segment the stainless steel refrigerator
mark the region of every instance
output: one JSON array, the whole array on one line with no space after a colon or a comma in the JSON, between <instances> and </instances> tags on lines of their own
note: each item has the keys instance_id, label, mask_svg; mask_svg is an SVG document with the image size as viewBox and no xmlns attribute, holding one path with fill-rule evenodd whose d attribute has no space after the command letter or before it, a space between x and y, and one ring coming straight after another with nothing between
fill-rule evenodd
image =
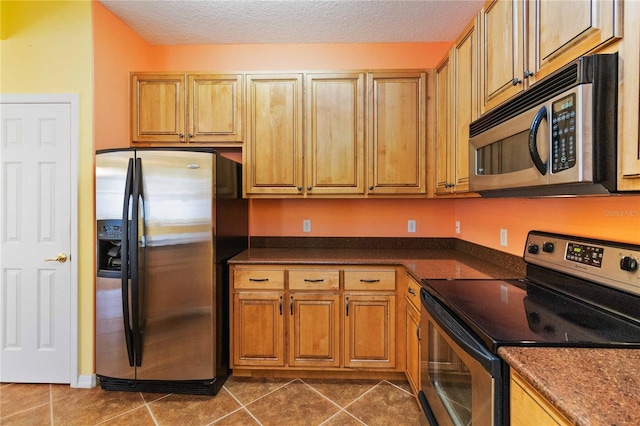
<instances>
[{"instance_id":1,"label":"stainless steel refrigerator","mask_svg":"<svg viewBox=\"0 0 640 426\"><path fill-rule=\"evenodd\" d=\"M116 390L216 395L228 375L229 330L228 259L248 247L248 223L247 200L242 198L241 165L221 156L211 149L138 149L106 150L96 152L96 244L97 266L96 289L96 371L103 389Z\"/></svg>"}]
</instances>

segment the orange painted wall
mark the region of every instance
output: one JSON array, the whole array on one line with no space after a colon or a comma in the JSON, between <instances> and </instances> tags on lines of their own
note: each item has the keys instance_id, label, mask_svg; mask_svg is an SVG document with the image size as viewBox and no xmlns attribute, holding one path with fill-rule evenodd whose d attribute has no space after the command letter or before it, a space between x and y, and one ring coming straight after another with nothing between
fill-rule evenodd
<instances>
[{"instance_id":1,"label":"orange painted wall","mask_svg":"<svg viewBox=\"0 0 640 426\"><path fill-rule=\"evenodd\" d=\"M402 199L356 199L334 200L311 199L293 200L261 200L251 200L250 234L254 236L334 236L355 237L359 236L380 237L448 237L452 235L454 208L454 202L447 200ZM410 219L416 220L416 233L407 233L407 221ZM311 233L302 233L303 219L311 219Z\"/></svg>"},{"instance_id":2,"label":"orange painted wall","mask_svg":"<svg viewBox=\"0 0 640 426\"><path fill-rule=\"evenodd\" d=\"M636 195L619 196L533 199L476 199L456 200L455 205L455 219L461 222L461 239L473 242L521 256L528 231L533 229L627 242L640 244L640 196ZM500 247L500 229L508 229L508 247Z\"/></svg>"},{"instance_id":3,"label":"orange painted wall","mask_svg":"<svg viewBox=\"0 0 640 426\"><path fill-rule=\"evenodd\" d=\"M143 40L119 19L98 2L92 1L94 49L94 139L95 149L115 148L128 147L130 142L129 123L129 71L134 70L157 69L156 57L153 47Z\"/></svg>"}]
</instances>

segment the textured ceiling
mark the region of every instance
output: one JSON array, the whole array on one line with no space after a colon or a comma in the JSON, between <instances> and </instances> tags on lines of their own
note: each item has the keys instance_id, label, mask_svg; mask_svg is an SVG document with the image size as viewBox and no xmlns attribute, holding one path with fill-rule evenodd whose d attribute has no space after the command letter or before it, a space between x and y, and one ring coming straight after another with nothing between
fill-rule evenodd
<instances>
[{"instance_id":1,"label":"textured ceiling","mask_svg":"<svg viewBox=\"0 0 640 426\"><path fill-rule=\"evenodd\" d=\"M150 44L160 45L210 44L297 43L348 43L453 41L481 8L485 0L284 0L280 1L264 0L98 0L107 8Z\"/></svg>"}]
</instances>

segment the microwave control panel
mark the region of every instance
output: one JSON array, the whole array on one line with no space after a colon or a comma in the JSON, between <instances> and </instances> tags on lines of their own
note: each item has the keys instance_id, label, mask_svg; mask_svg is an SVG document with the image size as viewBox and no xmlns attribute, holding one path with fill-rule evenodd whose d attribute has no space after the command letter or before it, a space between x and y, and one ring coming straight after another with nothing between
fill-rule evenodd
<instances>
[{"instance_id":1,"label":"microwave control panel","mask_svg":"<svg viewBox=\"0 0 640 426\"><path fill-rule=\"evenodd\" d=\"M572 93L552 103L552 114L551 118L552 130L552 147L551 145L552 172L557 173L575 166L577 154L576 151L576 94Z\"/></svg>"}]
</instances>

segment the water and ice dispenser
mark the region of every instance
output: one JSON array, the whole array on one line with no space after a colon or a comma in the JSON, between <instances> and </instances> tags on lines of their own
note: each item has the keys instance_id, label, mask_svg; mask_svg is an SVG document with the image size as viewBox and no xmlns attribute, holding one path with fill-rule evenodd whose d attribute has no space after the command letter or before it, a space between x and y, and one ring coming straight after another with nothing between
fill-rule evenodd
<instances>
[{"instance_id":1,"label":"water and ice dispenser","mask_svg":"<svg viewBox=\"0 0 640 426\"><path fill-rule=\"evenodd\" d=\"M97 277L117 278L120 277L121 263L122 221L120 220L97 220Z\"/></svg>"}]
</instances>

